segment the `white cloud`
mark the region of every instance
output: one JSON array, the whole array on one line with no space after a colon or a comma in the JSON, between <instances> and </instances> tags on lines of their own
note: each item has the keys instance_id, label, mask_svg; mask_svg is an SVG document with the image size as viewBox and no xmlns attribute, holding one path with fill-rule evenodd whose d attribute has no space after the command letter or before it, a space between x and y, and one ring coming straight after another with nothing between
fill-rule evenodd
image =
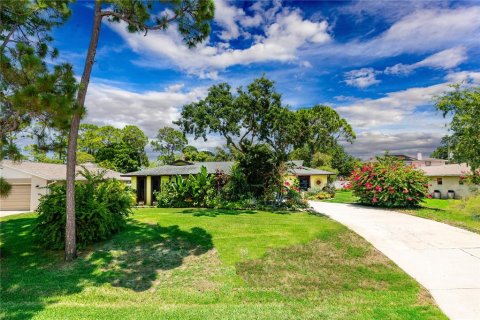
<instances>
[{"instance_id":1,"label":"white cloud","mask_svg":"<svg viewBox=\"0 0 480 320\"><path fill-rule=\"evenodd\" d=\"M231 49L225 45L219 44L212 46L205 43L200 44L194 49L188 49L182 42L181 36L176 29L172 27L163 32L151 32L145 38L143 34L132 34L127 31L124 23L109 24L109 27L120 35L134 51L146 55L145 60L139 63L145 66L166 68L165 58L177 67L193 74L208 78L214 78L218 76L218 72L234 65L247 65L252 63L269 61L290 62L298 61L297 50L307 43L321 44L330 41L330 36L327 31L328 25L327 21L315 22L303 18L300 11L286 8L279 12L273 13L269 11L263 12L265 20L271 19L269 15L273 15L274 19L272 23L267 24L264 29L264 34L257 36L250 47L243 49ZM233 36L240 30L230 24L233 12L223 23L227 31L223 36Z\"/></svg>"},{"instance_id":2,"label":"white cloud","mask_svg":"<svg viewBox=\"0 0 480 320\"><path fill-rule=\"evenodd\" d=\"M401 54L423 54L454 47L462 45L468 47L478 46L478 40L480 33L480 5L453 9L421 9L402 17L390 26L387 30L376 36L367 40L363 39L358 39L344 43L334 43L322 49L322 55L344 62L347 57L364 62L373 59L397 56ZM304 55L315 56L319 49L312 46L304 51Z\"/></svg>"},{"instance_id":3,"label":"white cloud","mask_svg":"<svg viewBox=\"0 0 480 320\"><path fill-rule=\"evenodd\" d=\"M245 12L241 9L234 6L230 6L226 1L222 0L217 0L215 3L215 22L223 28L223 30L220 34L220 38L223 40L227 40L236 39L240 36L241 32L240 28L236 22L245 17Z\"/></svg>"},{"instance_id":4,"label":"white cloud","mask_svg":"<svg viewBox=\"0 0 480 320\"><path fill-rule=\"evenodd\" d=\"M440 145L443 134L439 132L404 132L388 133L377 131L372 132L364 132L357 135L357 139L353 145L345 145L346 150L356 156L363 158L369 158L376 155L380 155L387 151L398 154L416 155L419 151L425 155L429 155L434 149Z\"/></svg>"},{"instance_id":5,"label":"white cloud","mask_svg":"<svg viewBox=\"0 0 480 320\"><path fill-rule=\"evenodd\" d=\"M380 82L381 81L375 78L377 72L372 68L364 68L357 70L353 70L345 73L345 81L348 85L353 86L360 88L364 88Z\"/></svg>"},{"instance_id":6,"label":"white cloud","mask_svg":"<svg viewBox=\"0 0 480 320\"><path fill-rule=\"evenodd\" d=\"M432 104L433 97L440 94L449 88L446 83L439 84L427 87L417 87L395 92L391 92L382 98L374 99L360 99L348 105L337 107L336 110L357 128L371 128L377 126L383 126L394 125L401 122L409 115L413 114L418 107L424 106Z\"/></svg>"},{"instance_id":7,"label":"white cloud","mask_svg":"<svg viewBox=\"0 0 480 320\"><path fill-rule=\"evenodd\" d=\"M444 69L450 69L456 67L467 59L467 49L463 46L459 46L444 50L429 56L426 58L416 63L412 64L397 64L391 67L387 67L384 72L387 74L408 74L412 72L416 69L422 67L426 67Z\"/></svg>"},{"instance_id":8,"label":"white cloud","mask_svg":"<svg viewBox=\"0 0 480 320\"><path fill-rule=\"evenodd\" d=\"M86 100L86 104L88 112L85 122L103 125L112 125L116 127L122 127L128 124L138 125L149 137L154 137L159 128L166 126L173 126L172 121L177 120L179 117L182 105L198 100L206 95L206 88L196 88L186 92L181 91L181 85L176 85L168 87L165 91L157 91L137 92L110 85L93 82L90 84Z\"/></svg>"},{"instance_id":9,"label":"white cloud","mask_svg":"<svg viewBox=\"0 0 480 320\"><path fill-rule=\"evenodd\" d=\"M444 78L448 81L452 83L457 83L464 82L478 85L479 83L480 85L480 72L470 71L461 71L457 72L450 73Z\"/></svg>"}]
</instances>

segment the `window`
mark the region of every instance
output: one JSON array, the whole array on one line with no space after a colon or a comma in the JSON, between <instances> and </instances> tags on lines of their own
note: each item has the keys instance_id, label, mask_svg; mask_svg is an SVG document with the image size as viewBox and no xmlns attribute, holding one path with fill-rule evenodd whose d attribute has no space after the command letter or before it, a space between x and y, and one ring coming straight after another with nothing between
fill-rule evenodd
<instances>
[{"instance_id":1,"label":"window","mask_svg":"<svg viewBox=\"0 0 480 320\"><path fill-rule=\"evenodd\" d=\"M438 177L440 178L437 178L437 185L442 185L443 183L443 182L442 178Z\"/></svg>"},{"instance_id":2,"label":"window","mask_svg":"<svg viewBox=\"0 0 480 320\"><path fill-rule=\"evenodd\" d=\"M431 161L425 161L425 165L427 166L431 166Z\"/></svg>"}]
</instances>

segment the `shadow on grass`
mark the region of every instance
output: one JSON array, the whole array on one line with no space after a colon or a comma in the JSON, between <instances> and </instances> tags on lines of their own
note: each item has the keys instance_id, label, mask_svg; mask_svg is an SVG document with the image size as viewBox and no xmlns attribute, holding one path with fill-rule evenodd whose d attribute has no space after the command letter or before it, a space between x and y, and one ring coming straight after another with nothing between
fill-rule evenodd
<instances>
[{"instance_id":1,"label":"shadow on grass","mask_svg":"<svg viewBox=\"0 0 480 320\"><path fill-rule=\"evenodd\" d=\"M72 263L63 263L63 252L46 251L34 242L31 232L36 218L10 219L0 224L1 248L2 253L0 274L1 278L0 288L2 293L0 299L2 305L1 316L10 319L29 319L48 305L56 302L63 296L81 292L85 287L98 286L105 284L130 289L137 292L148 290L154 283L158 271L174 269L181 266L185 258L192 255L200 255L213 248L211 236L202 228L193 228L189 231L180 230L178 226L165 227L135 222L130 222L125 230L111 239L81 252L79 257Z\"/></svg>"},{"instance_id":2,"label":"shadow on grass","mask_svg":"<svg viewBox=\"0 0 480 320\"><path fill-rule=\"evenodd\" d=\"M215 217L221 215L230 215L251 214L256 214L257 212L258 211L248 210L224 209L212 209L194 208L190 208L182 211L181 213L188 214L199 217L200 216Z\"/></svg>"}]
</instances>

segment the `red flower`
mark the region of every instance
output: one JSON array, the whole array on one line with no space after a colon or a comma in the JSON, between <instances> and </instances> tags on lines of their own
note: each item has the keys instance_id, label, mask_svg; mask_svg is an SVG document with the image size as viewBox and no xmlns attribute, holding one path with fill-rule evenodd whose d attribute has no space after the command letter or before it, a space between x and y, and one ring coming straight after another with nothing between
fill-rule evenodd
<instances>
[{"instance_id":1,"label":"red flower","mask_svg":"<svg viewBox=\"0 0 480 320\"><path fill-rule=\"evenodd\" d=\"M377 203L378 201L376 197L375 196L372 200L373 203Z\"/></svg>"},{"instance_id":2,"label":"red flower","mask_svg":"<svg viewBox=\"0 0 480 320\"><path fill-rule=\"evenodd\" d=\"M290 186L290 184L287 180L284 184L286 186Z\"/></svg>"},{"instance_id":3,"label":"red flower","mask_svg":"<svg viewBox=\"0 0 480 320\"><path fill-rule=\"evenodd\" d=\"M410 197L407 198L408 201L412 201L412 198Z\"/></svg>"},{"instance_id":4,"label":"red flower","mask_svg":"<svg viewBox=\"0 0 480 320\"><path fill-rule=\"evenodd\" d=\"M382 189L380 186L376 186L375 189L380 192Z\"/></svg>"}]
</instances>

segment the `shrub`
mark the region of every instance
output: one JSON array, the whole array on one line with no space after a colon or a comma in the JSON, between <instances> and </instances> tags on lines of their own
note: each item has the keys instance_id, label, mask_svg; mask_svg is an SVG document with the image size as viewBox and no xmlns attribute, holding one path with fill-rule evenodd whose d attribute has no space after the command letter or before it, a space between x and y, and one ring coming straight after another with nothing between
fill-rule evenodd
<instances>
[{"instance_id":1,"label":"shrub","mask_svg":"<svg viewBox=\"0 0 480 320\"><path fill-rule=\"evenodd\" d=\"M217 192L218 182L214 175L208 175L206 167L202 166L199 174L195 175L190 175L186 180L181 176L176 176L175 181L168 183L162 184L161 191L156 193L157 207L215 207L217 200Z\"/></svg>"},{"instance_id":2,"label":"shrub","mask_svg":"<svg viewBox=\"0 0 480 320\"><path fill-rule=\"evenodd\" d=\"M238 165L234 165L231 169L230 175L221 191L220 195L223 201L237 201L242 200L247 198L251 198L251 195L248 182L246 176L242 170Z\"/></svg>"},{"instance_id":3,"label":"shrub","mask_svg":"<svg viewBox=\"0 0 480 320\"><path fill-rule=\"evenodd\" d=\"M103 179L105 173L94 174L85 169L82 175L88 180L77 182L75 199L76 207L76 232L77 246L81 248L98 241L109 239L114 234L120 231L126 225L126 219L131 212L131 207L134 199L131 190L120 181L112 179ZM42 196L37 210L38 216L35 232L40 244L49 249L64 249L66 213L66 189L64 185L51 185L49 189L49 194Z\"/></svg>"},{"instance_id":4,"label":"shrub","mask_svg":"<svg viewBox=\"0 0 480 320\"><path fill-rule=\"evenodd\" d=\"M355 196L359 197L359 202L368 205L386 207L416 207L428 193L428 181L425 175L421 171L416 169L412 166L408 165L394 157L386 156L384 157L377 157L377 162L369 163L355 169L349 179L349 183L348 187L352 189Z\"/></svg>"},{"instance_id":5,"label":"shrub","mask_svg":"<svg viewBox=\"0 0 480 320\"><path fill-rule=\"evenodd\" d=\"M12 188L11 184L8 183L4 178L0 176L0 198L5 197L5 198L9 196L10 193Z\"/></svg>"},{"instance_id":6,"label":"shrub","mask_svg":"<svg viewBox=\"0 0 480 320\"><path fill-rule=\"evenodd\" d=\"M335 196L330 194L330 193L323 191L322 191L311 197L311 199L318 200L330 199L334 197Z\"/></svg>"},{"instance_id":7,"label":"shrub","mask_svg":"<svg viewBox=\"0 0 480 320\"><path fill-rule=\"evenodd\" d=\"M284 182L281 192L282 198L283 198L279 206L288 209L297 209L304 208L308 207L308 203L302 196L300 192L298 179L295 179L292 183L288 181Z\"/></svg>"}]
</instances>

